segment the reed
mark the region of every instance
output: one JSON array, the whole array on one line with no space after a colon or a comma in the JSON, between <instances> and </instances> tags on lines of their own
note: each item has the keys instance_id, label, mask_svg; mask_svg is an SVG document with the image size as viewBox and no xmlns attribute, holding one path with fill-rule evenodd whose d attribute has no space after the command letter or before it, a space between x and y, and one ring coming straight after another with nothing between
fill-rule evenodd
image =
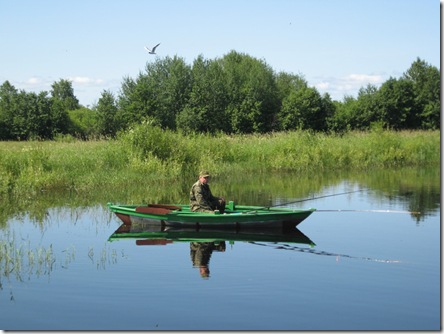
<instances>
[{"instance_id":1,"label":"reed","mask_svg":"<svg viewBox=\"0 0 444 334\"><path fill-rule=\"evenodd\" d=\"M0 142L0 198L8 195L19 196L34 196L42 191L69 190L78 193L87 193L97 189L118 189L137 184L148 187L162 187L173 179L177 179L196 174L199 169L210 169L214 174L253 173L268 171L310 173L314 171L365 170L369 168L388 168L440 166L440 131L409 131L397 132L378 129L370 132L350 132L342 135L334 134L313 133L304 131L284 132L259 135L230 135L185 134L161 129L149 124L142 124L122 134L115 140L88 141Z\"/></svg>"},{"instance_id":2,"label":"reed","mask_svg":"<svg viewBox=\"0 0 444 334\"><path fill-rule=\"evenodd\" d=\"M41 246L33 249L29 243L30 242L17 244L15 235L6 235L4 239L0 240L0 284L2 277L8 278L15 277L19 282L28 279L32 275L49 275L53 269L53 266L55 262L55 257L53 252L52 245L47 248Z\"/></svg>"},{"instance_id":3,"label":"reed","mask_svg":"<svg viewBox=\"0 0 444 334\"><path fill-rule=\"evenodd\" d=\"M56 268L69 269L70 265L76 260L76 250L72 244L62 251L64 258L57 259L56 253L53 249L52 243L47 247L40 245L33 248L29 240L25 241L20 237L17 237L13 231L7 230L0 240L0 288L4 280L9 281L13 279L20 282L29 281L32 277L49 276ZM94 260L94 250L91 246L87 255L99 271L105 269L110 265L116 264L118 260L118 255L116 250L109 245L109 243L105 243L100 252L100 257ZM121 257L125 257L123 250Z\"/></svg>"}]
</instances>

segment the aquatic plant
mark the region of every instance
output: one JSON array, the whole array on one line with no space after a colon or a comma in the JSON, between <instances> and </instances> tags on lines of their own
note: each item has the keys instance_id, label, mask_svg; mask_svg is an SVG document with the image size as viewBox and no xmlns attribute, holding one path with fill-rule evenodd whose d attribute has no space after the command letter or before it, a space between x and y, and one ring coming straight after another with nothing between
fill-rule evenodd
<instances>
[{"instance_id":1,"label":"aquatic plant","mask_svg":"<svg viewBox=\"0 0 444 334\"><path fill-rule=\"evenodd\" d=\"M25 243L17 243L15 235L8 233L4 240L0 240L0 283L2 277L9 278L14 277L19 281L23 281L26 277L28 280L31 275L35 275L39 276L43 274L49 275L53 269L53 266L56 260L53 252L52 245L48 247L40 246L36 248L32 248L29 242Z\"/></svg>"}]
</instances>

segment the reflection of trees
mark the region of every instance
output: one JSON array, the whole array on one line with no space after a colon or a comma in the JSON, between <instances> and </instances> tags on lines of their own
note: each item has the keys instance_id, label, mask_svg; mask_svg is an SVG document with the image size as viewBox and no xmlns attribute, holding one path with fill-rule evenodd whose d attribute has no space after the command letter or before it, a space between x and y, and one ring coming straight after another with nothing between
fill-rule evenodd
<instances>
[{"instance_id":1,"label":"reflection of trees","mask_svg":"<svg viewBox=\"0 0 444 334\"><path fill-rule=\"evenodd\" d=\"M230 184L221 186L214 182L212 186L213 192L229 194L239 202L267 206L294 200L325 195L325 189L337 186L342 187L345 182L351 185L355 184L356 188L365 188L369 190L369 196L373 196L384 204L397 202L407 211L422 212L416 217L418 221L440 209L440 168L435 167L425 168L410 168L406 167L397 169L389 168L376 169L369 171L322 171L313 174L295 173L284 173L286 172L256 174L249 176L244 173L240 175L230 175ZM279 199L275 194L279 194Z\"/></svg>"},{"instance_id":2,"label":"reflection of trees","mask_svg":"<svg viewBox=\"0 0 444 334\"><path fill-rule=\"evenodd\" d=\"M417 216L417 223L421 220L426 216L434 212L440 208L440 204L441 196L439 189L431 189L427 185L415 190L414 192L409 189L404 190L400 189L399 196L404 199L408 201L409 211L418 211L422 213Z\"/></svg>"},{"instance_id":3,"label":"reflection of trees","mask_svg":"<svg viewBox=\"0 0 444 334\"><path fill-rule=\"evenodd\" d=\"M382 201L404 206L405 210L413 212L420 212L420 214L415 216L418 222L422 220L427 216L439 210L441 198L440 191L440 170L435 168L423 169L405 168L401 170L388 170L386 169L375 171L371 173L366 173L360 177L360 183L364 183L370 189L375 190L371 195Z\"/></svg>"},{"instance_id":4,"label":"reflection of trees","mask_svg":"<svg viewBox=\"0 0 444 334\"><path fill-rule=\"evenodd\" d=\"M199 268L200 273L203 278L206 278L210 276L209 264L211 256L213 251L217 251L224 252L226 248L225 240L221 242L190 242L190 254L193 266Z\"/></svg>"},{"instance_id":5,"label":"reflection of trees","mask_svg":"<svg viewBox=\"0 0 444 334\"><path fill-rule=\"evenodd\" d=\"M384 169L368 171L321 171L317 173L287 172L235 173L228 175L219 175L213 179L212 186L213 193L225 194L227 199L232 199L238 203L265 206L277 204L279 200L283 202L307 198L318 195L324 195L325 190L332 187L355 183L357 187L367 188L371 190L374 195L382 201L398 200L403 205L405 210L421 212L421 217L434 212L440 207L440 167L420 168ZM189 173L176 184L167 186L160 182L154 184L144 183L128 185L117 187L111 184L103 188L98 188L92 191L78 193L72 190L58 191L54 190L26 196L7 196L0 199L0 229L12 217L28 215L31 219L42 224L48 222L47 216L50 209L59 208L67 209L67 204L74 213L96 206L103 206L107 212L105 204L109 201L124 203L187 203L190 184L194 179L194 173ZM151 190L147 193L147 186Z\"/></svg>"}]
</instances>

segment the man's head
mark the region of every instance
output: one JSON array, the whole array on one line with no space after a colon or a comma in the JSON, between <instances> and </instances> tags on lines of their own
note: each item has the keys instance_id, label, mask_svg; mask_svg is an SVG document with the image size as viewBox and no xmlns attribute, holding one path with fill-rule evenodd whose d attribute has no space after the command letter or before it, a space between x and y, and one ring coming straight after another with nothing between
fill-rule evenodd
<instances>
[{"instance_id":1,"label":"man's head","mask_svg":"<svg viewBox=\"0 0 444 334\"><path fill-rule=\"evenodd\" d=\"M201 171L199 175L199 179L201 183L207 183L209 181L210 175L208 171Z\"/></svg>"}]
</instances>

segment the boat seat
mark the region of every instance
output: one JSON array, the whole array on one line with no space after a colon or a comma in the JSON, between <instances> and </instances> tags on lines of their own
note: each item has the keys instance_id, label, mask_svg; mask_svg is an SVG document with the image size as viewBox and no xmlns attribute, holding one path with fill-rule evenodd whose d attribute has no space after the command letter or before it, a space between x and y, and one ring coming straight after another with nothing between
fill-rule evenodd
<instances>
[{"instance_id":1,"label":"boat seat","mask_svg":"<svg viewBox=\"0 0 444 334\"><path fill-rule=\"evenodd\" d=\"M153 214L157 214L164 215L170 213L172 210L166 208L162 208L145 206L138 206L140 207L136 207L135 211L139 213Z\"/></svg>"},{"instance_id":2,"label":"boat seat","mask_svg":"<svg viewBox=\"0 0 444 334\"><path fill-rule=\"evenodd\" d=\"M148 204L148 207L157 208L163 208L171 210L177 210L181 211L183 209L179 206L172 205L156 204Z\"/></svg>"}]
</instances>

